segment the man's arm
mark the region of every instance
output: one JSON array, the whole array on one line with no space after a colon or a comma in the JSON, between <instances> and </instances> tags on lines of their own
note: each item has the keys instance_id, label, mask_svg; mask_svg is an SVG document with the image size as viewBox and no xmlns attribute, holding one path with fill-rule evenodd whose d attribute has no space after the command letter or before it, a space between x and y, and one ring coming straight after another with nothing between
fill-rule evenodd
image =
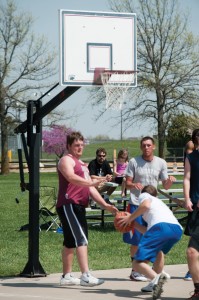
<instances>
[{"instance_id":1,"label":"man's arm","mask_svg":"<svg viewBox=\"0 0 199 300\"><path fill-rule=\"evenodd\" d=\"M165 190L166 189L167 190L168 189L172 186L173 182L177 181L175 180L177 179L173 176L168 176L168 178L167 179L162 181L162 184Z\"/></svg>"},{"instance_id":2,"label":"man's arm","mask_svg":"<svg viewBox=\"0 0 199 300\"><path fill-rule=\"evenodd\" d=\"M127 189L131 189L142 190L144 186L140 183L134 183L133 180L135 178L126 175L126 187Z\"/></svg>"},{"instance_id":3,"label":"man's arm","mask_svg":"<svg viewBox=\"0 0 199 300\"><path fill-rule=\"evenodd\" d=\"M185 201L185 208L189 211L193 211L192 207L193 205L190 199L190 182L191 168L188 158L186 158L185 161L184 175L183 184L183 189Z\"/></svg>"},{"instance_id":4,"label":"man's arm","mask_svg":"<svg viewBox=\"0 0 199 300\"><path fill-rule=\"evenodd\" d=\"M97 191L95 187L90 187L90 195L93 200L99 204L102 209L105 209L109 211L115 215L118 210L116 207L105 202L105 201L101 196L99 192Z\"/></svg>"},{"instance_id":5,"label":"man's arm","mask_svg":"<svg viewBox=\"0 0 199 300\"><path fill-rule=\"evenodd\" d=\"M131 223L138 217L142 215L150 208L151 202L150 200L146 198L133 213L129 215L129 214L126 216L121 217L121 221L120 223L124 226Z\"/></svg>"}]
</instances>

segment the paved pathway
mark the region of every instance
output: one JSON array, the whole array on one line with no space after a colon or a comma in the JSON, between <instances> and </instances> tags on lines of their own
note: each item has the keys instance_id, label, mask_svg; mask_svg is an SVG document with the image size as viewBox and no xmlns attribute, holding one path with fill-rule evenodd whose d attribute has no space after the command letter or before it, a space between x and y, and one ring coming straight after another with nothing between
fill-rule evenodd
<instances>
[{"instance_id":1,"label":"paved pathway","mask_svg":"<svg viewBox=\"0 0 199 300\"><path fill-rule=\"evenodd\" d=\"M121 299L125 300L129 299L133 300L134 299L138 300L145 299L152 299L151 293L143 293L139 290L147 283L129 281L128 275L129 276L130 269L117 269L113 270L108 270L92 271L93 275L105 279L105 284L95 287L83 287L79 286L61 287L58 285L59 279L61 274L51 274L46 277L30 278L17 277L15 278L0 278L0 299L3 300L76 300L117 300ZM190 292L193 291L193 285L192 281L184 281L183 278L187 270L187 265L173 265L169 266L165 266L165 271L169 273L172 278L165 284L163 293L161 297L162 300L173 300L186 299L190 296ZM80 273L73 273L79 277Z\"/></svg>"}]
</instances>

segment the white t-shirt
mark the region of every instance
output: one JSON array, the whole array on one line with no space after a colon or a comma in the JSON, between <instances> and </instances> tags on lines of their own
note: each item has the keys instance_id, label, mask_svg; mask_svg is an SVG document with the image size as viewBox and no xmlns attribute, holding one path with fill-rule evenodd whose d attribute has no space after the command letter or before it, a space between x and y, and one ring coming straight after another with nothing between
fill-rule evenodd
<instances>
[{"instance_id":1,"label":"white t-shirt","mask_svg":"<svg viewBox=\"0 0 199 300\"><path fill-rule=\"evenodd\" d=\"M129 161L125 174L128 176L133 178L133 183L140 183L144 186L149 185L151 185L157 188L159 180L163 181L167 179L168 178L167 167L166 161L156 156L154 156L152 161L147 161L142 158L142 156L138 156L138 157L133 158ZM141 192L140 190L135 189L131 189L130 192L130 197L131 195L130 202L132 204L139 205L138 202L138 198Z\"/></svg>"},{"instance_id":2,"label":"white t-shirt","mask_svg":"<svg viewBox=\"0 0 199 300\"><path fill-rule=\"evenodd\" d=\"M179 224L177 225L181 226L176 218L168 207L162 200L147 193L142 193L139 197L138 199L139 203L140 204L146 200L150 200L151 204L150 203L150 208L143 214L143 218L147 223L147 230L148 230L154 225L162 222L174 224Z\"/></svg>"}]
</instances>

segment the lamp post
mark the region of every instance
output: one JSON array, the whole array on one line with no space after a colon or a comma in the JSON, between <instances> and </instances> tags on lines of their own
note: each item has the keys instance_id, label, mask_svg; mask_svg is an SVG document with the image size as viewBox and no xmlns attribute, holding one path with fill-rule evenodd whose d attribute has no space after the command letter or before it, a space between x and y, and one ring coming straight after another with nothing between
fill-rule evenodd
<instances>
[{"instance_id":1,"label":"lamp post","mask_svg":"<svg viewBox=\"0 0 199 300\"><path fill-rule=\"evenodd\" d=\"M121 123L120 132L120 140L123 140L123 108L122 110L123 106L122 105L120 112L120 125ZM123 105L127 104L125 103L127 102L123 102Z\"/></svg>"},{"instance_id":2,"label":"lamp post","mask_svg":"<svg viewBox=\"0 0 199 300\"><path fill-rule=\"evenodd\" d=\"M21 121L20 116L21 118L21 107L19 102L17 100L16 105L16 119L19 124Z\"/></svg>"}]
</instances>

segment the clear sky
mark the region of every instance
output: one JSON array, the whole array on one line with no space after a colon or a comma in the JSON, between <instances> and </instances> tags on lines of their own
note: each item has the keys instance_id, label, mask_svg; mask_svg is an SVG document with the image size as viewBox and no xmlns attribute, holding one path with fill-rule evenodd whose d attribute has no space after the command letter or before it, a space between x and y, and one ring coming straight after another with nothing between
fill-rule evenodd
<instances>
[{"instance_id":1,"label":"clear sky","mask_svg":"<svg viewBox=\"0 0 199 300\"><path fill-rule=\"evenodd\" d=\"M33 31L36 33L43 34L48 38L49 42L56 46L59 53L59 30L58 13L59 9L94 11L111 11L109 7L108 0L36 0L32 1L24 0L15 0L15 2L19 8L27 12L30 12L35 20ZM100 135L107 135L111 138L120 138L120 124L113 127L113 121L110 121L110 116L120 116L120 112L114 111L107 111L103 118L96 122L95 117L97 113L97 109L93 109L90 105L85 105L88 94L88 87L82 87L62 104L58 108L67 112L76 111L81 114L76 121L65 125L70 125L74 128L81 131L85 137ZM199 35L199 23L198 19L199 5L199 0L179 0L181 6L190 10L190 27L194 34ZM147 122L144 124L130 129L123 135L127 137L146 135L150 135L153 133ZM57 76L57 82L60 80ZM5 2L5 0L0 1Z\"/></svg>"}]
</instances>

